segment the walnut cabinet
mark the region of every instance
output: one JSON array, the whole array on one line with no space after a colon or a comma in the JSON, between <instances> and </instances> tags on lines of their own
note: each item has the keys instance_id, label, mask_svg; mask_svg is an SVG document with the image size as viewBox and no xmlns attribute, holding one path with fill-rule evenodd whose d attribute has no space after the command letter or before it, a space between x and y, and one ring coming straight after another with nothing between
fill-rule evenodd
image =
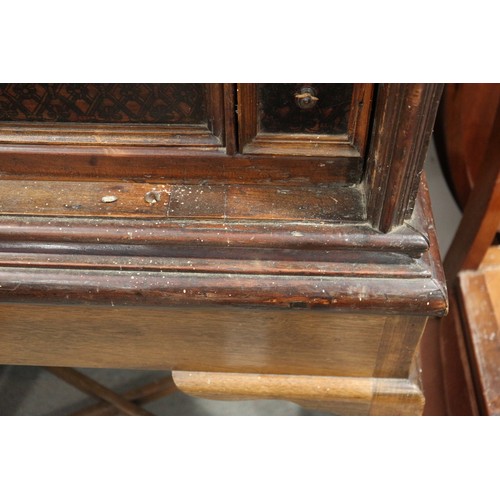
<instances>
[{"instance_id":1,"label":"walnut cabinet","mask_svg":"<svg viewBox=\"0 0 500 500\"><path fill-rule=\"evenodd\" d=\"M442 89L440 84L242 84L0 84L0 363L51 366L171 369L177 386L188 393L211 398L281 398L340 414L420 414L424 403L416 352L426 318L446 313L447 297L422 167Z\"/></svg>"}]
</instances>

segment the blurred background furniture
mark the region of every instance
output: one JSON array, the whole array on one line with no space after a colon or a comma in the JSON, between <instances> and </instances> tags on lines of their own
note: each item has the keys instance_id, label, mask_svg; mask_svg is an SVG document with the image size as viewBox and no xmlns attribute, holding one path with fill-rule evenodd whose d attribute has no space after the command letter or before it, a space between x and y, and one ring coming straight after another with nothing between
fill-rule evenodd
<instances>
[{"instance_id":1,"label":"blurred background furniture","mask_svg":"<svg viewBox=\"0 0 500 500\"><path fill-rule=\"evenodd\" d=\"M437 122L436 132L442 160L451 188L463 210L463 217L444 261L444 267L450 295L450 314L441 320L429 323L428 329L440 332L434 336L436 342L431 348L433 332L426 336L423 358L424 370L426 365L425 359L436 359L433 350L438 352L441 364L441 380L429 380L427 385L430 398L428 412L432 415L442 398L446 414L452 415L500 414L500 255L496 241L500 220L500 84L447 84L445 89Z\"/></svg>"}]
</instances>

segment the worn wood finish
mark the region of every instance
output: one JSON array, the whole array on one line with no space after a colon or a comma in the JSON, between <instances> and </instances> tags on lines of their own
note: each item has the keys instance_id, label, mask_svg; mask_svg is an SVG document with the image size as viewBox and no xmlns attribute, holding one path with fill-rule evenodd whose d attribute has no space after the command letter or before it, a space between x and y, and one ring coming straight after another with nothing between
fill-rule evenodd
<instances>
[{"instance_id":1,"label":"worn wood finish","mask_svg":"<svg viewBox=\"0 0 500 500\"><path fill-rule=\"evenodd\" d=\"M28 184L15 181L5 181L2 205L6 211L36 215L32 217L4 215L0 220L0 245L4 251L12 251L18 245L24 246L22 251L36 251L37 241L40 252L47 253L53 244L55 254L69 244L73 252L79 253L76 245L97 245L94 254L119 256L144 251L147 256L162 254L138 245L189 246L198 245L217 248L258 248L273 248L315 250L351 250L371 252L374 264L382 258L397 263L397 253L416 258L427 252L434 229L431 223L428 194L425 182L422 183L421 198L413 217L408 223L386 235L373 229L367 224L354 224L304 220L258 221L235 219L238 206L242 216L248 217L250 208L256 213L252 217L267 215L264 209L267 203L270 216L277 199L300 198L300 193L311 194L311 206L317 208L322 196L336 206L338 220L351 218L353 211L361 210L361 195L356 189L340 186L330 191L304 189L300 190L273 188L232 189L229 204L225 188L207 185L203 187L144 184L131 189L127 184L105 184L94 185L57 183L53 185L59 195L51 199L49 183L33 184L33 201ZM150 221L150 214L168 213L169 208L185 217L191 213L194 219L189 222L166 217ZM151 188L159 192L163 200L151 205L144 202L144 194ZM121 191L126 198L110 204L101 203L101 196L112 194L122 197ZM262 193L260 205L255 206L258 198L253 197L251 207L245 199L248 192ZM136 204L143 205L143 217L125 217L135 212ZM287 201L291 210L304 214L307 205L301 204L296 207ZM39 210L55 214L63 211L64 217L41 217ZM202 212L224 220L200 218ZM217 212L216 204L224 205L225 212ZM121 217L100 217L110 212ZM232 211L233 219L224 216L228 210ZM80 217L86 214L100 216L96 218ZM136 245L137 252L131 252L130 245ZM357 256L359 262L367 262L363 256ZM307 255L299 260L310 260ZM108 245L121 245L115 249ZM70 214L80 215L71 219ZM173 203L169 198L173 191ZM167 209L165 206L169 194Z\"/></svg>"},{"instance_id":2,"label":"worn wood finish","mask_svg":"<svg viewBox=\"0 0 500 500\"><path fill-rule=\"evenodd\" d=\"M442 362L440 354L440 318L430 318L427 323L417 350L417 356L421 370L422 388L425 395L425 403L423 413L424 416L440 416L447 415L443 377L443 371Z\"/></svg>"},{"instance_id":3,"label":"worn wood finish","mask_svg":"<svg viewBox=\"0 0 500 500\"><path fill-rule=\"evenodd\" d=\"M287 188L260 185L246 186L235 185L231 186L205 184L200 185L135 183L20 181L0 181L0 212L6 215L101 217L153 218L208 219L286 220L297 221L319 220L328 221L348 221L355 222L363 219L363 200L359 190L341 186L332 188L291 186ZM116 202L104 203L102 198L111 195L116 197ZM145 195L152 192L156 196L149 198Z\"/></svg>"},{"instance_id":4,"label":"worn wood finish","mask_svg":"<svg viewBox=\"0 0 500 500\"><path fill-rule=\"evenodd\" d=\"M336 183L356 183L359 179L359 171L352 168L352 162L346 158L285 158L265 156L238 155L232 156L227 155L223 148L153 147L145 146L137 147L31 146L10 144L0 147L0 173L4 179L27 178L37 180L94 180L157 182L179 181L192 184L202 182L235 183L271 183L279 185L329 184Z\"/></svg>"},{"instance_id":5,"label":"worn wood finish","mask_svg":"<svg viewBox=\"0 0 500 500\"><path fill-rule=\"evenodd\" d=\"M424 161L434 122L443 86L439 84L383 84L379 86L374 126L365 182L367 201L367 212L373 225L386 232L401 224L412 213L417 193Z\"/></svg>"},{"instance_id":6,"label":"worn wood finish","mask_svg":"<svg viewBox=\"0 0 500 500\"><path fill-rule=\"evenodd\" d=\"M385 316L330 313L326 311L253 309L224 307L177 307L147 308L108 306L96 306L1 304L2 333L0 340L0 363L51 366L64 366L211 371L395 378L408 378L412 356L425 323L425 317Z\"/></svg>"},{"instance_id":7,"label":"worn wood finish","mask_svg":"<svg viewBox=\"0 0 500 500\"><path fill-rule=\"evenodd\" d=\"M426 264L430 270L433 277L434 283L441 291L440 293L442 297L447 297L448 291L446 284L445 272L441 263L441 257L439 247L430 200L430 196L426 179L425 173L423 173L419 195L416 200L412 219L408 223L410 227L414 227L420 234L426 235L428 244L428 251L422 254L422 259ZM442 315L446 315L448 311L448 307L446 303L446 309Z\"/></svg>"},{"instance_id":8,"label":"worn wood finish","mask_svg":"<svg viewBox=\"0 0 500 500\"><path fill-rule=\"evenodd\" d=\"M500 324L500 246L490 247L487 253L487 258L483 259L483 263L478 270L483 274L485 283L488 291L488 295L490 296L493 309L498 324Z\"/></svg>"},{"instance_id":9,"label":"worn wood finish","mask_svg":"<svg viewBox=\"0 0 500 500\"><path fill-rule=\"evenodd\" d=\"M83 217L111 217L164 219L169 203L173 185L159 184L112 182L57 182L25 180L13 181L2 181L0 183L0 212L4 215L17 215ZM146 195L151 192L155 193L154 203L148 202ZM111 196L116 200L109 202L102 201Z\"/></svg>"},{"instance_id":10,"label":"worn wood finish","mask_svg":"<svg viewBox=\"0 0 500 500\"><path fill-rule=\"evenodd\" d=\"M207 125L208 129L220 145L227 146L226 141L228 137L225 128L227 121L225 106L225 93L224 84L202 84L206 87L207 101L207 110L208 114Z\"/></svg>"},{"instance_id":11,"label":"worn wood finish","mask_svg":"<svg viewBox=\"0 0 500 500\"><path fill-rule=\"evenodd\" d=\"M4 218L0 230L3 241L0 246L7 259L0 272L0 297L5 301L27 300L48 302L60 300L81 302L154 305L158 304L200 304L263 305L288 308L304 307L331 308L341 311L355 310L438 315L446 312L446 293L436 255L425 252L430 236L434 253L436 243L431 226L426 237L409 225L387 235L357 226L350 227L319 225L311 233L311 226L293 226L228 225L211 226L204 221L199 226L183 223L173 226L160 222L143 226L135 220L127 222L113 220L109 223L83 219L58 221L35 218L31 219ZM411 241L411 234L420 238L422 257L403 256L409 251L401 247ZM416 214L429 220L427 193L422 189L422 199ZM123 269L123 257L149 257L149 266L140 260L130 260ZM194 250L200 244L213 250L200 259L202 249ZM53 254L49 260L34 256L30 261L29 254ZM318 260L326 263L314 273L311 269ZM16 264L16 251L25 265ZM98 256L85 261L84 254ZM225 270L233 270L231 275L221 274ZM241 250L242 245L249 247L246 253ZM377 265L368 272L370 262ZM81 257L64 257L73 254Z\"/></svg>"},{"instance_id":12,"label":"worn wood finish","mask_svg":"<svg viewBox=\"0 0 500 500\"><path fill-rule=\"evenodd\" d=\"M240 257L249 256L248 260L231 259L200 246L188 247L147 248L146 252L144 246L124 248L125 255L118 256L95 254L90 261L88 254L100 250L97 246L87 245L77 248L71 245L59 245L59 253L50 253L30 252L30 246L25 244L10 252L2 251L2 266L7 267L23 267L59 269L106 270L136 271L221 273L258 275L297 276L325 276L367 278L382 278L397 279L403 275L408 279L424 279L433 277L429 268L419 266L413 259L403 256L398 260L394 258L390 261L383 253L375 254L368 252L364 259L362 254L347 251L311 250L307 251L308 261L302 260L303 252L299 250L279 250L253 249L240 253ZM141 253L149 253L148 257L137 256Z\"/></svg>"},{"instance_id":13,"label":"worn wood finish","mask_svg":"<svg viewBox=\"0 0 500 500\"><path fill-rule=\"evenodd\" d=\"M308 277L283 275L232 275L212 273L177 273L120 271L59 269L26 269L15 267L2 267L0 271L0 297L3 302L31 301L49 304L55 302L157 306L168 305L227 305L266 306L278 309L331 309L344 312L352 311L397 314L403 311L409 314L442 316L447 310L447 302L441 287L429 279L388 279L344 278L313 276Z\"/></svg>"},{"instance_id":14,"label":"worn wood finish","mask_svg":"<svg viewBox=\"0 0 500 500\"><path fill-rule=\"evenodd\" d=\"M295 157L292 162L287 158L244 155L228 156L223 150L212 152L186 148L153 148L149 147L131 148L121 147L105 148L93 147L16 146L8 144L0 149L3 178L27 175L36 180L56 176L60 179L114 179L127 177L136 180L149 178L154 182L165 182L172 179L194 182L207 181L233 183L268 182L289 184L347 182L359 181L360 162L355 173L347 158L338 157L318 159ZM420 172L440 90L440 85L424 85L392 84L381 86L377 101L377 114L364 187L366 191L368 220L385 231L400 224L411 215ZM232 93L229 83L225 88L223 102L221 87L212 100L224 103L226 126L234 125L234 115L230 109ZM367 131L367 107L363 106L349 123L362 123ZM236 151L234 130L225 132L230 151ZM252 121L252 116L240 112L240 119ZM408 140L412 142L411 154L397 152L408 151ZM354 92L356 100L360 102L358 92ZM243 85L240 95L245 92Z\"/></svg>"},{"instance_id":15,"label":"worn wood finish","mask_svg":"<svg viewBox=\"0 0 500 500\"><path fill-rule=\"evenodd\" d=\"M223 91L221 86L216 86L210 102L224 103L226 128L222 134L222 125L213 126L217 136L226 141L227 150L222 146L216 149L177 147L152 147L144 142L141 147L65 146L41 145L37 146L6 144L0 148L1 172L4 179L27 176L31 179L128 180L158 182L164 183L170 180L189 182L207 181L230 183L267 182L288 184L358 182L363 166L361 161L353 171L351 160L347 157L317 158L298 157L286 158L274 155L231 155L236 149L234 114L231 110L233 86L226 84ZM441 87L430 85L391 84L382 87L377 100L377 118L366 175L368 182L364 184L368 201L369 220L385 231L410 217L418 184L417 180L433 116L434 103ZM362 150L368 122L368 106L362 105L351 117L349 130L355 130L363 122L364 139L354 140L355 148ZM412 154L394 155L394 144L407 144L401 151L407 150L408 143L416 136ZM367 101L356 89L372 88L363 84L355 86L354 99L357 103ZM401 190L403 179L412 178L411 188ZM403 212L401 206L408 205ZM388 215L382 218L384 210ZM408 101L410 108L404 106Z\"/></svg>"},{"instance_id":16,"label":"worn wood finish","mask_svg":"<svg viewBox=\"0 0 500 500\"><path fill-rule=\"evenodd\" d=\"M173 375L176 384L180 390L190 395L204 398L229 400L234 399L283 399L295 402L303 406L317 408L341 415L421 415L424 399L420 388L409 380L399 379L340 377L252 374L195 372L175 371Z\"/></svg>"},{"instance_id":17,"label":"worn wood finish","mask_svg":"<svg viewBox=\"0 0 500 500\"><path fill-rule=\"evenodd\" d=\"M236 92L236 85L227 83L223 85L224 101L225 137L226 153L229 155L235 155L238 149L236 123L237 119L236 114L236 100L235 96Z\"/></svg>"},{"instance_id":18,"label":"worn wood finish","mask_svg":"<svg viewBox=\"0 0 500 500\"><path fill-rule=\"evenodd\" d=\"M98 254L107 255L140 254L141 249L147 255L163 255L140 245L201 246L220 249L237 248L245 255L244 248L324 250L347 250L372 252L374 263L379 259L391 260L389 253L395 254L393 261L399 261L397 255L402 254L417 258L429 249L428 237L410 226L403 226L386 235L372 229L369 225L324 223L313 221L305 224L301 221L250 221L198 220L194 219L187 222L183 220L149 220L118 218L58 218L14 216L0 217L0 246L5 250L13 248L15 244L37 247L45 253L54 243L54 250L57 254L56 245L71 245L78 254L76 246L82 244L101 244ZM137 246L138 252L128 251L123 245Z\"/></svg>"},{"instance_id":19,"label":"worn wood finish","mask_svg":"<svg viewBox=\"0 0 500 500\"><path fill-rule=\"evenodd\" d=\"M499 264L500 260L500 246L495 245L489 247L479 267L479 270L487 270L490 268L497 268Z\"/></svg>"},{"instance_id":20,"label":"worn wood finish","mask_svg":"<svg viewBox=\"0 0 500 500\"><path fill-rule=\"evenodd\" d=\"M256 376L296 377L298 384L319 376L341 400L339 411L350 413L420 413L423 402L414 368L414 354L427 317L446 313L447 301L424 179L415 202L421 165L440 86L397 84L382 86L376 97L376 118L368 151L363 145L372 124L367 100L372 86L359 85L348 123L348 140L335 145L350 150L329 156L315 156L315 146L295 135L277 139L273 146L291 140L285 154L243 153L245 133L237 124L233 85L223 84L210 97L209 114L220 108L220 121L207 126L219 145L171 144L112 145L42 144L17 143L0 145L0 193L4 209L0 221L0 362L38 365L172 369L176 371L229 373ZM103 190L123 190L115 206L107 208L95 202ZM305 382L302 404L321 405L323 396ZM158 203L146 205L143 190L161 191ZM273 379L271 393L280 398L283 379ZM239 105L238 120L253 120ZM315 141L327 149L332 146L327 139ZM27 185L30 196L17 193Z\"/></svg>"},{"instance_id":21,"label":"worn wood finish","mask_svg":"<svg viewBox=\"0 0 500 500\"><path fill-rule=\"evenodd\" d=\"M146 146L173 147L184 146L221 149L224 143L205 125L162 126L140 125L97 125L87 126L79 125L43 124L21 123L15 122L15 124L1 124L0 129L0 149L5 150L11 145L17 145L40 146L39 151L56 152L55 146L99 146L103 148L126 146ZM43 149L44 145L49 147Z\"/></svg>"}]
</instances>

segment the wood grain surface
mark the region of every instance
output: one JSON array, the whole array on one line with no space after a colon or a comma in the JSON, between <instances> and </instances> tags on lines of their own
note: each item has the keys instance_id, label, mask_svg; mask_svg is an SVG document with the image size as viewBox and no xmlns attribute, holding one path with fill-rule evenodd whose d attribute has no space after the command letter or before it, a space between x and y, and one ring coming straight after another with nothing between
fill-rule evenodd
<instances>
[{"instance_id":1,"label":"wood grain surface","mask_svg":"<svg viewBox=\"0 0 500 500\"><path fill-rule=\"evenodd\" d=\"M93 306L0 304L2 331L0 338L0 363L51 366L101 367L287 374L294 374L404 378L408 376L412 356L426 321L426 317L383 316L329 313L324 311L293 310L277 311L262 309L197 307L131 308L112 306Z\"/></svg>"},{"instance_id":2,"label":"wood grain surface","mask_svg":"<svg viewBox=\"0 0 500 500\"><path fill-rule=\"evenodd\" d=\"M406 379L380 379L369 378L281 375L193 372L177 371L173 373L174 380L179 389L190 395L204 398L229 400L236 399L283 399L295 402L303 406L324 410L341 415L421 415L424 399L419 386Z\"/></svg>"},{"instance_id":3,"label":"wood grain surface","mask_svg":"<svg viewBox=\"0 0 500 500\"><path fill-rule=\"evenodd\" d=\"M199 305L204 304L261 305L286 308L323 307L344 311L441 315L447 311L446 295L424 181L412 222L386 234L375 231L367 225L331 224L308 224L247 221L236 223L200 221L138 220L134 218L65 218L6 216L0 220L0 248L5 259L0 271L0 297L2 301L76 302L124 305ZM313 271L316 262L324 263Z\"/></svg>"},{"instance_id":4,"label":"wood grain surface","mask_svg":"<svg viewBox=\"0 0 500 500\"><path fill-rule=\"evenodd\" d=\"M356 84L345 138L312 140L294 135L261 138L271 144L249 155L244 149L258 132L256 102L246 106L244 86L237 97L235 84L210 86L207 113L215 118L207 126L210 143L191 129L174 132L161 146L154 131L147 137L114 129L74 130L66 136L55 134L57 144L43 142L44 129L31 130L29 124L17 140L0 144L0 363L27 365L157 369L203 374L195 377L201 385L206 372L218 374L218 390L198 389L212 395L258 390L255 377L264 377L264 397L285 397L304 404L349 414L420 414L424 400L414 370L414 354L428 316L446 314L447 299L422 167L441 88L433 84L378 84L372 109L369 104L374 86ZM116 196L116 200L105 204L104 196ZM335 394L336 407L325 391ZM120 137L105 136L116 131Z\"/></svg>"},{"instance_id":5,"label":"wood grain surface","mask_svg":"<svg viewBox=\"0 0 500 500\"><path fill-rule=\"evenodd\" d=\"M365 216L362 195L358 189L341 186L331 187L306 187L292 186L285 188L257 185L213 185L206 183L199 185L138 183L24 181L4 180L0 182L0 213L7 215L21 215L75 217L106 217L195 219L321 221L345 221L364 222ZM103 201L104 196L113 196L117 200L107 203ZM147 193L155 192L156 198L147 198Z\"/></svg>"},{"instance_id":6,"label":"wood grain surface","mask_svg":"<svg viewBox=\"0 0 500 500\"><path fill-rule=\"evenodd\" d=\"M374 226L386 232L395 228L411 215L416 199L427 148L431 135L439 102L443 88L443 84L382 84L379 89L372 136L372 141L364 180L366 192L368 217Z\"/></svg>"}]
</instances>

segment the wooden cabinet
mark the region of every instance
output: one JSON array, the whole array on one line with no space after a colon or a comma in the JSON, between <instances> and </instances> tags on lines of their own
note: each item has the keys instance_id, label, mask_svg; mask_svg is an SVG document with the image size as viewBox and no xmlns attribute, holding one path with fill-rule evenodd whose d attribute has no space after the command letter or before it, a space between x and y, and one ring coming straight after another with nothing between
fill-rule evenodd
<instances>
[{"instance_id":1,"label":"wooden cabinet","mask_svg":"<svg viewBox=\"0 0 500 500\"><path fill-rule=\"evenodd\" d=\"M291 84L3 85L0 89L0 319L0 362L11 364L152 368L171 369L181 390L212 398L283 398L345 414L420 413L424 401L413 356L427 317L446 313L447 300L422 167L442 87L436 84L306 84Z\"/></svg>"}]
</instances>

